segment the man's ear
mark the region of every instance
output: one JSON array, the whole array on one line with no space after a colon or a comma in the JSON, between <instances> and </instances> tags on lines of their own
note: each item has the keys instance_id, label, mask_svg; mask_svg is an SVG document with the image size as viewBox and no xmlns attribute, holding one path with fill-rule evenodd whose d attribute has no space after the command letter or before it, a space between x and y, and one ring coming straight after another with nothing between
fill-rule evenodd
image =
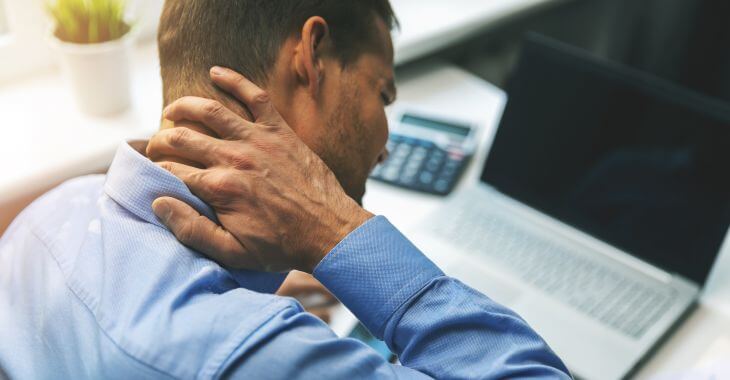
<instances>
[{"instance_id":1,"label":"man's ear","mask_svg":"<svg viewBox=\"0 0 730 380\"><path fill-rule=\"evenodd\" d=\"M316 96L320 89L320 83L324 77L325 59L331 48L331 43L328 24L322 17L317 16L313 16L306 21L302 29L301 38L297 47L298 53L295 57L295 68L297 76L300 82L308 87L308 92L313 96Z\"/></svg>"}]
</instances>

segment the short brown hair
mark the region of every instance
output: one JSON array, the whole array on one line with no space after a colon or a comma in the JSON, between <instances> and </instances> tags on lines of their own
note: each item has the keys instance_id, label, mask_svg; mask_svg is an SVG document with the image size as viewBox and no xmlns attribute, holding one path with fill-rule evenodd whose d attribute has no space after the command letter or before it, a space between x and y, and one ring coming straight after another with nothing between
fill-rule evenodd
<instances>
[{"instance_id":1,"label":"short brown hair","mask_svg":"<svg viewBox=\"0 0 730 380\"><path fill-rule=\"evenodd\" d=\"M158 37L160 62L164 88L165 105L184 95L190 95L191 86L199 85L201 80L207 79L208 70L215 65L228 67L239 72L260 85L265 84L269 72L278 57L278 53L285 40L299 31L307 19L313 16L322 16L328 23L335 49L343 65L351 62L368 49L376 49L375 17L382 19L390 29L398 24L389 0L166 0L161 19Z\"/></svg>"}]
</instances>

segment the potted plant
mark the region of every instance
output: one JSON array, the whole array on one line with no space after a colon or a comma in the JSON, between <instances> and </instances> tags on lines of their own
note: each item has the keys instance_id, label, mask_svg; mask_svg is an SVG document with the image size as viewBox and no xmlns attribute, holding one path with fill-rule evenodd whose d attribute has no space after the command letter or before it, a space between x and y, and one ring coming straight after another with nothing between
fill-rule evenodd
<instances>
[{"instance_id":1,"label":"potted plant","mask_svg":"<svg viewBox=\"0 0 730 380\"><path fill-rule=\"evenodd\" d=\"M131 80L129 59L132 43L131 26L125 19L126 0L56 0L47 4L47 9L54 22L50 39L52 45L59 54L62 71L72 87L77 103L82 111L92 115L101 116L115 114L125 110L131 105Z\"/></svg>"}]
</instances>

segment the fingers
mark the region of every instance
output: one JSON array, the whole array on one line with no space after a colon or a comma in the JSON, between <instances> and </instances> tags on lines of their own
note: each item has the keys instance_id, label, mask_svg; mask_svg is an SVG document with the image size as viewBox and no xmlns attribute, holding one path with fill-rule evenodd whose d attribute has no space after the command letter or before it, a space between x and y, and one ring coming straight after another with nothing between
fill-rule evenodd
<instances>
[{"instance_id":1,"label":"fingers","mask_svg":"<svg viewBox=\"0 0 730 380\"><path fill-rule=\"evenodd\" d=\"M162 130L150 139L147 148L147 154L150 159L155 160L165 157L176 157L183 158L190 161L200 163L208 167L216 165L220 156L215 151L220 142L213 138L204 134L185 128L172 128Z\"/></svg>"},{"instance_id":2,"label":"fingers","mask_svg":"<svg viewBox=\"0 0 730 380\"><path fill-rule=\"evenodd\" d=\"M152 207L155 214L158 218L176 237L183 244L226 266L238 269L260 269L257 261L233 235L206 217L198 213L194 208L179 200L167 196L154 201Z\"/></svg>"},{"instance_id":3,"label":"fingers","mask_svg":"<svg viewBox=\"0 0 730 380\"><path fill-rule=\"evenodd\" d=\"M245 129L250 127L251 123L234 113L217 101L196 97L183 97L170 104L164 111L163 117L174 122L185 120L201 123L218 134L222 138L226 139L239 134Z\"/></svg>"},{"instance_id":4,"label":"fingers","mask_svg":"<svg viewBox=\"0 0 730 380\"><path fill-rule=\"evenodd\" d=\"M243 76L229 69L218 67L213 67L210 73L213 82L227 92L233 95L250 109L257 123L274 123L282 119L280 115L273 105L267 92L263 90Z\"/></svg>"},{"instance_id":5,"label":"fingers","mask_svg":"<svg viewBox=\"0 0 730 380\"><path fill-rule=\"evenodd\" d=\"M187 182L195 182L195 176L201 176L204 174L204 170L200 169L190 166L174 162L162 162L157 164L161 168L169 172L177 177L187 184Z\"/></svg>"},{"instance_id":6,"label":"fingers","mask_svg":"<svg viewBox=\"0 0 730 380\"><path fill-rule=\"evenodd\" d=\"M236 181L232 180L230 176L220 175L221 173L196 168L182 164L173 162L160 162L158 166L174 175L184 182L191 192L214 207L220 206L218 200L233 200L238 196L237 189L239 185Z\"/></svg>"}]
</instances>

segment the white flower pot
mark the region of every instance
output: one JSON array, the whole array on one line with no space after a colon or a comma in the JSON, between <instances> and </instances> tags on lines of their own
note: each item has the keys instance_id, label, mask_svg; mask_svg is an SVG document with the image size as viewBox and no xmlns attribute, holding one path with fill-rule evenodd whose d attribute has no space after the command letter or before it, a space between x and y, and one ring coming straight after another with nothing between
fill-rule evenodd
<instances>
[{"instance_id":1,"label":"white flower pot","mask_svg":"<svg viewBox=\"0 0 730 380\"><path fill-rule=\"evenodd\" d=\"M61 41L54 36L49 37L51 44L58 53L62 73L72 89L77 104L82 112L94 116L107 116L120 113L128 109L131 104L131 87L130 58L133 39L130 32L122 38L114 41L92 44L83 44L69 43Z\"/></svg>"}]
</instances>

